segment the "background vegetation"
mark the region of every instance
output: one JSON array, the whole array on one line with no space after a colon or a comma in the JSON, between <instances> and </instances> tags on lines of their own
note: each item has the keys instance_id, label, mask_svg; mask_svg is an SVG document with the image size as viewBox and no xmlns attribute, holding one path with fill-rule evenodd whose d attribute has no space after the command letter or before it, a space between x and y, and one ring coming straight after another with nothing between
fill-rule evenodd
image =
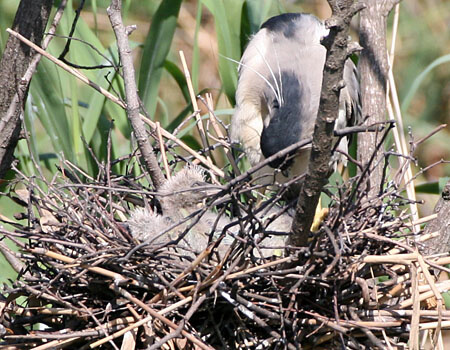
<instances>
[{"instance_id":1,"label":"background vegetation","mask_svg":"<svg viewBox=\"0 0 450 350\"><path fill-rule=\"evenodd\" d=\"M324 19L329 15L326 1L228 0L167 0L163 1L125 1L126 24L137 24L137 30L130 36L134 49L137 76L141 97L150 116L168 130L173 131L192 111L177 51L183 50L188 60L196 92L209 91L213 94L217 114L227 124L232 113L237 76L236 65L232 60L238 60L248 39L268 17L283 12L311 12ZM123 110L43 58L31 83L25 118L31 142L29 148L24 140L19 143L16 153L21 171L31 175L37 171L31 160L31 156L38 160L44 172L51 176L61 156L68 159L90 174L96 174L96 164L84 143L88 144L101 162L107 159L107 136L112 125L112 158L130 153L135 147L131 138L131 130ZM410 126L415 140L423 137L440 124L450 122L450 32L447 27L450 20L450 2L443 0L409 0L401 3L394 71L406 126ZM108 64L108 60L118 63L115 42L106 13L109 0L93 0L86 2L74 35L83 42L73 41L66 59L78 65L89 66ZM420 146L417 152L419 168L439 160L450 158L449 127ZM123 92L123 84L112 68L83 70L84 74L103 87L117 94ZM0 50L4 49L7 38L6 28L11 26L19 0L0 1ZM71 1L57 32L61 36L68 35L79 1ZM439 165L421 176L417 183L436 181L450 174L449 166ZM199 148L199 142L190 122L177 135L194 148ZM50 45L49 52L56 56L61 53L66 41L63 37L56 37ZM10 200L3 197L0 201L0 214L10 217L15 208ZM428 210L435 204L432 198ZM114 172L126 171L115 167ZM224 165L223 160L217 159L218 163Z\"/></svg>"}]
</instances>

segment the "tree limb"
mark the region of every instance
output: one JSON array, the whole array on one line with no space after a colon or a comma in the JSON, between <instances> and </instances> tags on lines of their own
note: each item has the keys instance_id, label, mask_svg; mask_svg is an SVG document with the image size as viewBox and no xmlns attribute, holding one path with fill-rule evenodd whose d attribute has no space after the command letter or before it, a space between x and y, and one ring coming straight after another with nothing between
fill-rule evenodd
<instances>
[{"instance_id":1,"label":"tree limb","mask_svg":"<svg viewBox=\"0 0 450 350\"><path fill-rule=\"evenodd\" d=\"M35 51L20 42L17 38L9 36L0 64L0 115L0 178L4 178L5 174L10 168L15 148L20 137L21 123L20 117L23 112L24 104L27 96L29 84L40 57L36 55ZM52 0L22 0L19 5L12 28L20 33L34 43L40 45L49 17L53 2Z\"/></svg>"},{"instance_id":2,"label":"tree limb","mask_svg":"<svg viewBox=\"0 0 450 350\"><path fill-rule=\"evenodd\" d=\"M440 198L434 210L437 215L437 218L430 222L425 228L424 235L436 232L438 232L438 236L429 240L425 241L422 250L423 254L428 255L440 253L447 253L450 249L450 181L448 181L444 188Z\"/></svg>"},{"instance_id":3,"label":"tree limb","mask_svg":"<svg viewBox=\"0 0 450 350\"><path fill-rule=\"evenodd\" d=\"M334 125L339 112L339 93L344 85L343 78L344 65L349 53L348 48L349 25L352 18L362 7L359 3L354 4L352 0L327 0L332 10L332 17L325 22L330 29L329 35L321 43L328 49L324 68L319 110L315 125L311 154L305 178L300 187L300 191L290 237L290 244L297 246L306 246L311 226L322 188L326 184L330 171Z\"/></svg>"},{"instance_id":4,"label":"tree limb","mask_svg":"<svg viewBox=\"0 0 450 350\"><path fill-rule=\"evenodd\" d=\"M139 115L140 107L135 78L135 71L133 65L133 60L128 40L129 30L123 24L121 13L121 0L112 0L111 5L106 9L113 29L115 33L121 61L123 65L123 72L125 85L126 101L126 111L137 140L138 146L142 155L145 165L150 175L156 190L160 188L162 184L166 181L156 158L154 154L153 149L148 139L147 133L143 122Z\"/></svg>"},{"instance_id":5,"label":"tree limb","mask_svg":"<svg viewBox=\"0 0 450 350\"><path fill-rule=\"evenodd\" d=\"M358 66L360 74L360 79L362 106L362 115L365 120L366 125L386 121L386 96L388 67L386 39L386 22L388 14L399 0L360 0L364 7L360 16L360 44L363 48L360 57ZM380 135L372 133L358 135L358 160L363 166L367 166L368 160L367 155L373 154L379 141ZM381 164L371 170L371 182L368 197L376 197L382 187L383 169L382 163L376 161L372 164ZM379 149L376 160L383 158L383 149Z\"/></svg>"}]
</instances>

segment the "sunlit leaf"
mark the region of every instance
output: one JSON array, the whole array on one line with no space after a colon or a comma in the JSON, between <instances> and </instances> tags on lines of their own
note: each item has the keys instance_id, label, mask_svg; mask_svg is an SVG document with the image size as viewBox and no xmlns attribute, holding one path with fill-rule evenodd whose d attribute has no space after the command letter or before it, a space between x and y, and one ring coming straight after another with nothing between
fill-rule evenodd
<instances>
[{"instance_id":1,"label":"sunlit leaf","mask_svg":"<svg viewBox=\"0 0 450 350\"><path fill-rule=\"evenodd\" d=\"M139 91L141 98L148 113L152 116L156 109L158 91L162 73L166 59L170 49L177 22L178 15L182 0L166 0L161 3L157 11L152 19L152 23L145 41L141 64L141 69L139 75Z\"/></svg>"}]
</instances>

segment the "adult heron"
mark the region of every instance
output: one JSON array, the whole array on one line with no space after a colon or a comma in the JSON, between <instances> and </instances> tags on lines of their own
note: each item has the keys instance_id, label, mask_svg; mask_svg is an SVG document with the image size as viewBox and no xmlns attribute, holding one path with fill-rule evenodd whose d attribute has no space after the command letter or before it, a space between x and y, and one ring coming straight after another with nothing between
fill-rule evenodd
<instances>
[{"instance_id":1,"label":"adult heron","mask_svg":"<svg viewBox=\"0 0 450 350\"><path fill-rule=\"evenodd\" d=\"M313 15L298 13L289 13L273 17L266 21L250 41L240 61L238 86L236 93L236 109L232 118L231 133L232 140L240 142L252 166L301 140L311 137L319 107L323 71L326 55L326 49L319 41L330 32L322 22ZM353 62L349 59L345 62L344 75L345 86L340 93L339 115L336 121L336 128L341 128L355 121L360 113L359 85L356 68ZM283 171L275 172L277 181L282 182L304 173L307 169L310 152L310 146L299 149L294 154L270 163L271 168L279 168ZM347 140L342 140L338 147L343 151L347 151ZM268 173L267 167L259 173Z\"/></svg>"}]
</instances>

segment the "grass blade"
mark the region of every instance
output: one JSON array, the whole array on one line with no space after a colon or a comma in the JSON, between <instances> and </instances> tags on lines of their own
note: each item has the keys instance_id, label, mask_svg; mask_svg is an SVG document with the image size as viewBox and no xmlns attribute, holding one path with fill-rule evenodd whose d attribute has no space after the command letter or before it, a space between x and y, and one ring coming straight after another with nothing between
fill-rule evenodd
<instances>
[{"instance_id":1,"label":"grass blade","mask_svg":"<svg viewBox=\"0 0 450 350\"><path fill-rule=\"evenodd\" d=\"M411 104L412 100L420 85L427 76L433 69L442 64L450 63L450 54L447 54L436 59L430 64L416 77L403 100L401 107L402 112L406 112Z\"/></svg>"},{"instance_id":2,"label":"grass blade","mask_svg":"<svg viewBox=\"0 0 450 350\"><path fill-rule=\"evenodd\" d=\"M219 72L221 77L223 89L231 104L235 105L235 92L237 84L237 64L227 59L228 57L239 62L241 54L240 33L242 12L244 0L227 0L226 2L222 0L201 0L205 4L213 15L215 19L215 23L218 41L218 45L221 56L219 59Z\"/></svg>"},{"instance_id":3,"label":"grass blade","mask_svg":"<svg viewBox=\"0 0 450 350\"><path fill-rule=\"evenodd\" d=\"M154 16L144 47L141 64L141 69L139 75L139 88L140 96L148 113L152 116L156 110L158 90L165 61L170 49L177 22L178 14L182 0L167 0L162 2Z\"/></svg>"}]
</instances>

